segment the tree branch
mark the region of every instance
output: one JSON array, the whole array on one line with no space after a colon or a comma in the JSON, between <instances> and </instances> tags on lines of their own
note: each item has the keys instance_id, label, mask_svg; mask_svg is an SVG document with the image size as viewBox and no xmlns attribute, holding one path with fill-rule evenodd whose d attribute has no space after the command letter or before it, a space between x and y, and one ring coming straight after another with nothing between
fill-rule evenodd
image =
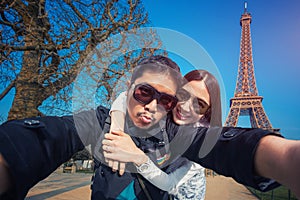
<instances>
[{"instance_id":1,"label":"tree branch","mask_svg":"<svg viewBox=\"0 0 300 200\"><path fill-rule=\"evenodd\" d=\"M2 100L7 94L15 85L15 80L11 82L0 95L0 100Z\"/></svg>"},{"instance_id":2,"label":"tree branch","mask_svg":"<svg viewBox=\"0 0 300 200\"><path fill-rule=\"evenodd\" d=\"M88 25L88 27L92 28L94 26L78 11L77 8L68 0L64 0L65 3L70 6L72 10L76 13L76 15Z\"/></svg>"}]
</instances>

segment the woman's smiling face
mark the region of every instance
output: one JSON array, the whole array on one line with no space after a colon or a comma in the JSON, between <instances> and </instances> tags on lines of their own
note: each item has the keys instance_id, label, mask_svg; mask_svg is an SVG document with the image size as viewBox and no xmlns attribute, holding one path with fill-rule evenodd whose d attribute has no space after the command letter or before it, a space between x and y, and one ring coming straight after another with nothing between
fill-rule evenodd
<instances>
[{"instance_id":1,"label":"woman's smiling face","mask_svg":"<svg viewBox=\"0 0 300 200\"><path fill-rule=\"evenodd\" d=\"M177 94L179 101L176 106L172 111L173 117L174 122L179 125L192 124L198 122L203 115L203 110L206 110L210 104L210 96L204 81L203 81L194 80L189 82L182 87L186 94L182 93L183 94Z\"/></svg>"}]
</instances>

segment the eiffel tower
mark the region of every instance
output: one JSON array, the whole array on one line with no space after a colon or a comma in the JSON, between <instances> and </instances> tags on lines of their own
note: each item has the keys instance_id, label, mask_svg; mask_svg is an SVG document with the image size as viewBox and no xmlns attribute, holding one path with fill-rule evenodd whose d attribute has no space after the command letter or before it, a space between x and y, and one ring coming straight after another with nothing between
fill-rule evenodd
<instances>
[{"instance_id":1,"label":"eiffel tower","mask_svg":"<svg viewBox=\"0 0 300 200\"><path fill-rule=\"evenodd\" d=\"M252 51L251 37L250 30L251 18L252 20L251 14L247 10L247 1L244 4L244 12L240 19L240 24L242 28L240 48L240 53L238 73L236 87L234 97L230 99L230 110L226 119L225 126L231 126L236 127L237 125L239 116L250 116L250 121L251 127L255 128L259 128L271 130L278 132L280 129L274 129L271 124L263 108L262 103L263 97L258 95L254 73L254 68L253 64Z\"/></svg>"}]
</instances>

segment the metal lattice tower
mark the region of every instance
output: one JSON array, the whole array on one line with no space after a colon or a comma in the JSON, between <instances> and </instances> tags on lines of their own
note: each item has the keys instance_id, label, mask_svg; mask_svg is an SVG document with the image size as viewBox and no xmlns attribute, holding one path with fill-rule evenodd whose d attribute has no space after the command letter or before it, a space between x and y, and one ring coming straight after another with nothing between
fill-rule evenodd
<instances>
[{"instance_id":1,"label":"metal lattice tower","mask_svg":"<svg viewBox=\"0 0 300 200\"><path fill-rule=\"evenodd\" d=\"M251 127L255 128L270 129L274 131L279 131L279 129L273 129L271 124L263 108L262 103L263 97L258 95L254 73L254 68L253 63L252 52L251 35L250 30L251 18L252 20L251 14L247 12L247 3L245 2L244 12L240 19L240 24L242 28L241 36L239 64L237 80L235 92L234 97L230 99L230 110L226 119L225 126L231 126L236 127L237 125L239 116L246 115L250 116Z\"/></svg>"}]
</instances>

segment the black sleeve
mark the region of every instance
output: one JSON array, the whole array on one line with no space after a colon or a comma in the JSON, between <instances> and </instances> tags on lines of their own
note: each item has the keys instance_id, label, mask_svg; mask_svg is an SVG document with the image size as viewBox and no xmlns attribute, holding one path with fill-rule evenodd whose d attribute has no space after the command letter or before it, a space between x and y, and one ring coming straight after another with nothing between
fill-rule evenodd
<instances>
[{"instance_id":1,"label":"black sleeve","mask_svg":"<svg viewBox=\"0 0 300 200\"><path fill-rule=\"evenodd\" d=\"M67 161L77 152L84 149L84 147L92 142L96 143L98 134L101 134L101 129L99 129L104 123L108 110L103 107L99 107L96 111L86 111L73 116L59 117L43 117L9 121L0 126L0 152L8 164L13 180L13 187L6 195L3 199L24 199L27 193L31 187L48 176L62 164Z\"/></svg>"},{"instance_id":2,"label":"black sleeve","mask_svg":"<svg viewBox=\"0 0 300 200\"><path fill-rule=\"evenodd\" d=\"M269 135L279 135L270 131L254 128L238 128L234 127L212 128L209 129L205 128L198 128L198 130L193 132L190 128L186 127L178 133L182 132L181 137L188 138L186 143L183 138L176 140L180 141L181 149L183 148L183 156L202 165L202 166L213 170L219 174L233 178L240 183L262 191L266 191L279 186L279 184L273 180L258 176L256 174L254 166L254 158L258 143L262 137ZM178 147L174 150L178 152ZM185 145L185 148L181 147Z\"/></svg>"},{"instance_id":3,"label":"black sleeve","mask_svg":"<svg viewBox=\"0 0 300 200\"><path fill-rule=\"evenodd\" d=\"M7 163L13 179L13 187L10 192L6 194L8 199L24 199L29 189L41 180L45 178L61 165L63 163L70 159L73 154L85 148L77 134L72 118L67 117L63 118L57 117L42 117L40 118L33 118L21 120L16 120L7 122L0 126L0 151Z\"/></svg>"}]
</instances>

